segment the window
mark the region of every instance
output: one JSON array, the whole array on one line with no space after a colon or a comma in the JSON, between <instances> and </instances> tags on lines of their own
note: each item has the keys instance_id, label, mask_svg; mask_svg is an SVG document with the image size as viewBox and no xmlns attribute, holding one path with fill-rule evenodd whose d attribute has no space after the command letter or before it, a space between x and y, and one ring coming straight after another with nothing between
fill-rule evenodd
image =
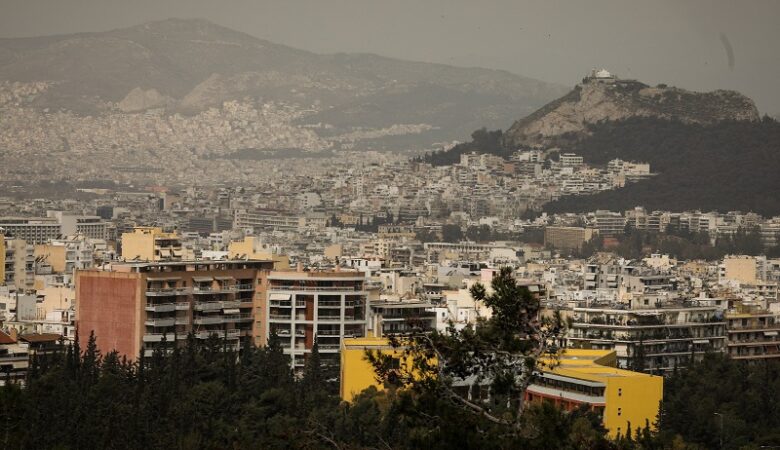
<instances>
[{"instance_id":1,"label":"window","mask_svg":"<svg viewBox=\"0 0 780 450\"><path fill-rule=\"evenodd\" d=\"M617 411L617 415L620 416L622 415L622 408L618 408Z\"/></svg>"}]
</instances>

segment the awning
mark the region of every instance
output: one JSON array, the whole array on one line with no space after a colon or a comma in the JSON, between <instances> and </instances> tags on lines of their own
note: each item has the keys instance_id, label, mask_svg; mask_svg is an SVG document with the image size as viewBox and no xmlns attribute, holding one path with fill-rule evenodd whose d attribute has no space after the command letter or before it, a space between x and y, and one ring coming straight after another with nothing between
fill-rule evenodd
<instances>
[{"instance_id":1,"label":"awning","mask_svg":"<svg viewBox=\"0 0 780 450\"><path fill-rule=\"evenodd\" d=\"M279 300L290 300L291 296L291 294L272 293L269 299L272 300L278 301Z\"/></svg>"},{"instance_id":2,"label":"awning","mask_svg":"<svg viewBox=\"0 0 780 450\"><path fill-rule=\"evenodd\" d=\"M765 331L764 334L764 336L776 336L778 335L778 331Z\"/></svg>"},{"instance_id":3,"label":"awning","mask_svg":"<svg viewBox=\"0 0 780 450\"><path fill-rule=\"evenodd\" d=\"M241 310L237 309L223 309L223 313L226 314L239 314Z\"/></svg>"},{"instance_id":4,"label":"awning","mask_svg":"<svg viewBox=\"0 0 780 450\"><path fill-rule=\"evenodd\" d=\"M213 281L213 277L194 277L191 279L195 282L201 283L204 282L209 282Z\"/></svg>"},{"instance_id":5,"label":"awning","mask_svg":"<svg viewBox=\"0 0 780 450\"><path fill-rule=\"evenodd\" d=\"M214 279L219 280L234 280L235 278L231 276L215 276Z\"/></svg>"},{"instance_id":6,"label":"awning","mask_svg":"<svg viewBox=\"0 0 780 450\"><path fill-rule=\"evenodd\" d=\"M146 279L149 281L172 281L179 280L182 278L180 277L153 277L155 278L150 277Z\"/></svg>"}]
</instances>

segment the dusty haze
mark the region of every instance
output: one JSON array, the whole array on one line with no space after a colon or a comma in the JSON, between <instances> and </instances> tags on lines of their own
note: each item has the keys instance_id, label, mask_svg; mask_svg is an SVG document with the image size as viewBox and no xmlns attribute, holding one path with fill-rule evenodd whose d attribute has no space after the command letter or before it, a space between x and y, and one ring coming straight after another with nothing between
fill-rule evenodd
<instances>
[{"instance_id":1,"label":"dusty haze","mask_svg":"<svg viewBox=\"0 0 780 450\"><path fill-rule=\"evenodd\" d=\"M590 67L603 66L625 78L635 77L649 83L666 83L696 90L735 89L753 98L762 113L780 114L780 54L775 47L780 38L780 2L768 0L760 1L625 2L621 1L556 2L427 0L417 1L316 0L276 1L135 0L131 2L112 0L3 0L0 22L0 37L17 37L106 30L169 17L202 18L263 38L316 52L368 52L406 59L502 69L556 83L575 84Z\"/></svg>"}]
</instances>

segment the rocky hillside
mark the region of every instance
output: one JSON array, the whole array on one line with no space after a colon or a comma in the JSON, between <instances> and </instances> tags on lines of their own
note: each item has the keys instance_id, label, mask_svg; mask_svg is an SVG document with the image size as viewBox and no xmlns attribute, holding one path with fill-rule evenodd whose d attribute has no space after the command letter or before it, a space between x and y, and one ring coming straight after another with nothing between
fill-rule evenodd
<instances>
[{"instance_id":1,"label":"rocky hillside","mask_svg":"<svg viewBox=\"0 0 780 450\"><path fill-rule=\"evenodd\" d=\"M545 147L560 146L564 147L588 135L589 126L606 121L621 121L636 117L668 119L687 124L700 124L707 125L727 120L746 121L755 121L759 119L759 114L752 100L734 91L719 90L705 93L700 93L662 85L651 87L638 81L618 79L605 72L600 76L587 77L569 93L514 123L504 134L506 145L512 148L537 145Z\"/></svg>"},{"instance_id":2,"label":"rocky hillside","mask_svg":"<svg viewBox=\"0 0 780 450\"><path fill-rule=\"evenodd\" d=\"M78 117L90 117L88 124L116 114L143 114L152 109L162 122L150 126L167 129L168 117L179 114L185 117L197 117L210 109L223 110L225 102L236 101L257 111L261 121L263 108L284 109L292 120L286 125L314 132L325 141L310 145L311 149L330 145L328 139L335 136L373 136L341 145L392 146L381 139L400 135L380 131L388 129L426 130L405 135L404 146L419 147L443 140L465 139L473 129L483 126L503 127L565 92L562 87L501 71L404 61L364 54L319 55L263 40L201 20L166 20L108 32L21 39L0 39L0 82L12 86L36 86L35 96L24 96L5 107L14 115L13 107L25 109L23 115L45 114L34 121L46 124L49 113L69 114L67 127L78 127ZM195 127L220 128L224 125L195 123ZM147 148L163 147L150 136ZM53 142L68 140L68 136L51 136ZM192 136L174 136L172 141L187 140ZM63 128L57 122L50 129ZM217 143L213 151L223 151Z\"/></svg>"}]
</instances>

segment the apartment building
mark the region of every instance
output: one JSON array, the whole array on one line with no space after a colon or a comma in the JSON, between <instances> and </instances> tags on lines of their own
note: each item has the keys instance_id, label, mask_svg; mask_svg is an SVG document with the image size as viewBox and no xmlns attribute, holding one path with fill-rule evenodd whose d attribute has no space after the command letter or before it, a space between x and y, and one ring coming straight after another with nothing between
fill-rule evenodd
<instances>
[{"instance_id":1,"label":"apartment building","mask_svg":"<svg viewBox=\"0 0 780 450\"><path fill-rule=\"evenodd\" d=\"M148 261L181 260L183 256L182 244L178 234L163 232L161 228L155 227L135 227L132 232L122 234L122 238L121 259L127 261Z\"/></svg>"},{"instance_id":2,"label":"apartment building","mask_svg":"<svg viewBox=\"0 0 780 450\"><path fill-rule=\"evenodd\" d=\"M608 237L612 237L624 234L626 222L626 218L619 213L609 211L599 210L595 212L595 226L598 230L600 236Z\"/></svg>"},{"instance_id":3,"label":"apartment building","mask_svg":"<svg viewBox=\"0 0 780 450\"><path fill-rule=\"evenodd\" d=\"M93 255L94 247L82 236L72 236L68 238L53 240L46 244L37 244L34 248L34 255L39 264L44 263L49 265L53 273L58 273L71 274L77 269L86 269L91 267L93 263Z\"/></svg>"},{"instance_id":4,"label":"apartment building","mask_svg":"<svg viewBox=\"0 0 780 450\"><path fill-rule=\"evenodd\" d=\"M634 429L648 424L653 427L659 411L659 406L663 396L663 377L655 376L617 368L618 357L615 351L568 349L557 355L553 368L542 370L525 392L526 402L549 402L566 410L571 411L585 405L601 416L604 425L611 437L626 433L630 426Z\"/></svg>"},{"instance_id":5,"label":"apartment building","mask_svg":"<svg viewBox=\"0 0 780 450\"><path fill-rule=\"evenodd\" d=\"M61 223L54 217L40 218L4 217L0 217L0 229L3 229L6 237L16 239L23 240L32 244L36 244L48 242L49 240L59 238L62 233Z\"/></svg>"},{"instance_id":6,"label":"apartment building","mask_svg":"<svg viewBox=\"0 0 780 450\"><path fill-rule=\"evenodd\" d=\"M234 228L239 229L251 229L256 232L265 230L288 231L297 231L302 225L301 219L296 216L285 215L278 211L266 211L260 210L252 212L244 210L237 210L234 217Z\"/></svg>"},{"instance_id":7,"label":"apartment building","mask_svg":"<svg viewBox=\"0 0 780 450\"><path fill-rule=\"evenodd\" d=\"M684 301L654 302L648 305L638 301L628 307L624 304L612 303L581 305L573 308L573 322L567 338L567 346L574 348L586 348L616 351L618 368L627 368L637 364L640 358L646 372L661 373L685 366L690 362L692 356L699 361L707 351L723 352L726 347L726 323L721 309L712 302L703 301Z\"/></svg>"},{"instance_id":8,"label":"apartment building","mask_svg":"<svg viewBox=\"0 0 780 450\"><path fill-rule=\"evenodd\" d=\"M625 433L631 423L632 430L648 424L654 425L663 395L663 377L618 369L616 351L600 350L567 349L557 355L552 368L540 370L524 394L527 403L549 402L570 411L585 405L600 416L611 437ZM411 355L404 355L404 347L393 348L386 339L375 337L344 340L341 355L341 376L340 395L343 400L352 401L357 394L372 386L381 391L387 387L377 382L373 368L364 358L366 351L378 352L393 358L400 369L413 371ZM489 400L489 390L467 380L455 380L454 388L461 396L475 402Z\"/></svg>"},{"instance_id":9,"label":"apartment building","mask_svg":"<svg viewBox=\"0 0 780 450\"><path fill-rule=\"evenodd\" d=\"M370 328L376 337L404 334L414 331L431 331L437 329L437 317L434 303L426 300L403 300L401 301L384 301L372 302L370 316Z\"/></svg>"},{"instance_id":10,"label":"apartment building","mask_svg":"<svg viewBox=\"0 0 780 450\"><path fill-rule=\"evenodd\" d=\"M584 243L590 241L594 235L594 230L589 228L577 227L547 226L544 231L544 245L563 250L571 250L580 249Z\"/></svg>"},{"instance_id":11,"label":"apartment building","mask_svg":"<svg viewBox=\"0 0 780 450\"><path fill-rule=\"evenodd\" d=\"M775 359L780 357L780 320L778 313L754 307L742 306L733 311L727 312L725 316L727 336L727 353L732 359L749 360Z\"/></svg>"},{"instance_id":12,"label":"apartment building","mask_svg":"<svg viewBox=\"0 0 780 450\"><path fill-rule=\"evenodd\" d=\"M80 235L92 239L107 239L108 235L108 223L98 216L87 216L71 215L65 214L59 211L49 211L48 216L55 219L61 224L61 234L66 236L69 235Z\"/></svg>"},{"instance_id":13,"label":"apartment building","mask_svg":"<svg viewBox=\"0 0 780 450\"><path fill-rule=\"evenodd\" d=\"M308 272L298 271L274 271L269 274L266 295L261 308L262 323L260 328L261 344L265 344L270 335L274 334L279 338L284 353L290 356L292 365L297 370L304 366L306 355L310 354L315 338L317 339L319 352L324 363L338 364L338 354L344 337L365 337L368 320L368 292L365 286L365 273L353 271Z\"/></svg>"},{"instance_id":14,"label":"apartment building","mask_svg":"<svg viewBox=\"0 0 780 450\"><path fill-rule=\"evenodd\" d=\"M8 382L16 384L24 382L29 364L29 359L28 344L25 342L21 342L7 333L0 331L0 375L0 386L5 386Z\"/></svg>"},{"instance_id":15,"label":"apartment building","mask_svg":"<svg viewBox=\"0 0 780 450\"><path fill-rule=\"evenodd\" d=\"M168 350L191 333L198 339L207 339L213 335L228 340L232 349L238 349L243 341L261 342L258 337L262 301L265 291L264 279L273 268L273 262L260 260L233 260L211 261L193 261L141 262L114 262L105 270L80 270L76 272L76 326L81 336L87 336L94 331L99 349L104 353L114 350L131 358L136 358L144 348L144 356L150 356L157 347Z\"/></svg>"},{"instance_id":16,"label":"apartment building","mask_svg":"<svg viewBox=\"0 0 780 450\"><path fill-rule=\"evenodd\" d=\"M4 241L4 277L1 284L12 285L21 290L32 289L34 284L35 270L35 266L34 247L25 240L8 238L6 237Z\"/></svg>"}]
</instances>

